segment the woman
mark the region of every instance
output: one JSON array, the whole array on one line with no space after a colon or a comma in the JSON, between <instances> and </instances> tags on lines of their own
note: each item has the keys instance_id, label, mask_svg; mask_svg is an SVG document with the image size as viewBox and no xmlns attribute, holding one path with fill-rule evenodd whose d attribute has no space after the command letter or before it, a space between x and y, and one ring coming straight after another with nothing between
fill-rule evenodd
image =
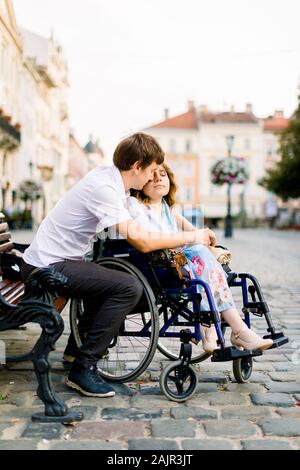
<instances>
[{"instance_id":1,"label":"woman","mask_svg":"<svg viewBox=\"0 0 300 470\"><path fill-rule=\"evenodd\" d=\"M272 346L273 342L271 339L264 339L259 336L246 325L235 306L230 289L227 282L225 272L220 264L205 245L198 244L182 247L188 262L188 266L191 277L195 279L199 278L208 283L214 297L217 309L223 318L230 326L232 330L231 337L231 343L235 346L250 350L255 349L265 350ZM175 195L177 189L173 174L166 164L158 165L152 181L148 182L142 191L135 191L128 201L128 208L132 215L141 226L146 226L148 230L167 231L171 233L180 230L191 231L196 229L192 224L175 210ZM202 326L201 333L204 350L209 353L218 348L216 331L214 327L206 328ZM197 286L202 295L201 310L210 310L203 287Z\"/></svg>"}]
</instances>

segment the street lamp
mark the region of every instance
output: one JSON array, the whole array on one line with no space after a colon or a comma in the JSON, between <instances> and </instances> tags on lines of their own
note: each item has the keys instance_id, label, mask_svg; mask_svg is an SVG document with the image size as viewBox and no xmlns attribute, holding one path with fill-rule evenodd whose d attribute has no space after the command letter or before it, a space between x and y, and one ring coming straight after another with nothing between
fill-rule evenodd
<instances>
[{"instance_id":1,"label":"street lamp","mask_svg":"<svg viewBox=\"0 0 300 470\"><path fill-rule=\"evenodd\" d=\"M243 184L247 181L249 176L245 163L244 158L240 157L232 157L232 151L234 140L234 136L226 136L228 156L216 162L211 169L211 180L213 184L220 186L227 183L227 214L225 220L225 232L224 236L228 238L232 236L233 227L232 227L231 204L231 186L234 184Z\"/></svg>"},{"instance_id":2,"label":"street lamp","mask_svg":"<svg viewBox=\"0 0 300 470\"><path fill-rule=\"evenodd\" d=\"M227 189L227 214L225 220L225 230L224 234L225 238L231 238L233 230L232 227L231 203L231 189L232 183L229 179ZM234 137L233 135L230 135L226 136L227 149L228 157L231 158L232 156L232 150L234 142Z\"/></svg>"}]
</instances>

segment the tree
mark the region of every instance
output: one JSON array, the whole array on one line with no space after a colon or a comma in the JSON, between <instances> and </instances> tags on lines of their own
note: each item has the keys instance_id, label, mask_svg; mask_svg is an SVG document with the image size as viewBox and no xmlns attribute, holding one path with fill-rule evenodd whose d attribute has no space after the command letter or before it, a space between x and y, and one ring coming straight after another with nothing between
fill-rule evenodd
<instances>
[{"instance_id":1,"label":"tree","mask_svg":"<svg viewBox=\"0 0 300 470\"><path fill-rule=\"evenodd\" d=\"M36 182L32 180L25 180L20 183L19 187L18 196L19 194L19 199L25 202L26 208L31 207L32 203L37 200L41 198L43 194L43 190L41 185Z\"/></svg>"},{"instance_id":2,"label":"tree","mask_svg":"<svg viewBox=\"0 0 300 470\"><path fill-rule=\"evenodd\" d=\"M282 158L276 165L274 168L267 170L267 175L260 182L261 185L281 198L285 201L291 198L300 198L300 94L298 100L298 106L286 129L281 132L280 139L280 147L279 152Z\"/></svg>"}]
</instances>

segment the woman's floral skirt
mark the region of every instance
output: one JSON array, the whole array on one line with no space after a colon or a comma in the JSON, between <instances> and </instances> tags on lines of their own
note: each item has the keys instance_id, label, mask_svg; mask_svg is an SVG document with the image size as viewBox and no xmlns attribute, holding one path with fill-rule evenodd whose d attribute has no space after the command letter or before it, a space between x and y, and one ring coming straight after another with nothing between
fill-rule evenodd
<instances>
[{"instance_id":1,"label":"woman's floral skirt","mask_svg":"<svg viewBox=\"0 0 300 470\"><path fill-rule=\"evenodd\" d=\"M190 247L185 247L184 253L188 261L188 267L186 266L190 273L191 279L200 279L209 284L218 312L220 312L235 307L234 301L229 287L227 281L227 275L224 271L221 265L212 254L206 246L200 244L198 245L194 245ZM201 305L201 310L206 311L210 310L206 294L202 286L197 286L198 293L201 293L202 298Z\"/></svg>"}]
</instances>

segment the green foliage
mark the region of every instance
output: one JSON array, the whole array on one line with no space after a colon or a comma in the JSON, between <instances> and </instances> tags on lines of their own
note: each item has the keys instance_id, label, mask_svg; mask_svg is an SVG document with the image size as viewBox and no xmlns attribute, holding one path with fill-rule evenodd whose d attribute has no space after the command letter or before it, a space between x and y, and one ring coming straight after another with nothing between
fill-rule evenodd
<instances>
[{"instance_id":1,"label":"green foliage","mask_svg":"<svg viewBox=\"0 0 300 470\"><path fill-rule=\"evenodd\" d=\"M34 201L41 198L43 194L42 186L40 185L36 182L32 180L24 180L24 181L20 183L19 187L18 196L19 194L19 199L25 202L30 201Z\"/></svg>"},{"instance_id":2,"label":"green foliage","mask_svg":"<svg viewBox=\"0 0 300 470\"><path fill-rule=\"evenodd\" d=\"M260 182L262 186L271 191L284 200L291 198L300 198L300 95L298 98L298 107L289 123L288 127L280 134L280 152L282 159L278 162L274 168L267 171L267 176L263 178Z\"/></svg>"}]
</instances>

